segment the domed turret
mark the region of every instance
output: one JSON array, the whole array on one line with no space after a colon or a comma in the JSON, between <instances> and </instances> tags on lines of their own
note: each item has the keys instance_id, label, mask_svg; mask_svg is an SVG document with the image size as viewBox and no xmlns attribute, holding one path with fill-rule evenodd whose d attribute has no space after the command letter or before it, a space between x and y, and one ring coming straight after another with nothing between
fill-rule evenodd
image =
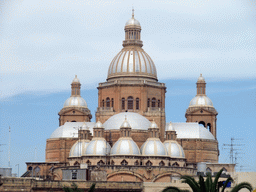
<instances>
[{"instance_id":1,"label":"domed turret","mask_svg":"<svg viewBox=\"0 0 256 192\"><path fill-rule=\"evenodd\" d=\"M149 137L143 145L142 145L140 150L142 155L147 156L166 156L167 154L166 148L165 147L161 141L160 142L159 135L159 129L155 122L153 121L149 129Z\"/></svg>"},{"instance_id":2,"label":"domed turret","mask_svg":"<svg viewBox=\"0 0 256 192\"><path fill-rule=\"evenodd\" d=\"M198 107L200 106L213 107L213 103L212 102L206 95L206 85L204 77L203 77L201 73L200 75L197 82L197 94L190 102L189 107Z\"/></svg>"},{"instance_id":3,"label":"domed turret","mask_svg":"<svg viewBox=\"0 0 256 192\"><path fill-rule=\"evenodd\" d=\"M144 45L140 39L141 35L141 27L139 22L134 17L134 9L133 11L132 18L126 22L125 29L125 39L123 42L123 48L114 58L111 63L109 67L108 74L108 79L119 77L144 77L157 80L157 75L156 68L153 61L147 53L141 48Z\"/></svg>"},{"instance_id":4,"label":"domed turret","mask_svg":"<svg viewBox=\"0 0 256 192\"><path fill-rule=\"evenodd\" d=\"M94 131L94 136L92 140L90 142L87 147L86 152L85 154L91 156L104 156L109 154L111 149L111 147L108 142L107 142L103 136L104 132L104 129L101 123L101 122L98 121L95 125L93 129Z\"/></svg>"},{"instance_id":5,"label":"domed turret","mask_svg":"<svg viewBox=\"0 0 256 192\"><path fill-rule=\"evenodd\" d=\"M185 158L185 155L183 149L176 140L177 136L176 131L175 131L173 126L171 122L170 122L167 130L166 131L166 140L164 141L164 145L166 148L168 156L172 157L173 158Z\"/></svg>"},{"instance_id":6,"label":"domed turret","mask_svg":"<svg viewBox=\"0 0 256 192\"><path fill-rule=\"evenodd\" d=\"M84 140L79 140L76 142L74 144L70 150L69 157L80 157L86 154L85 153L85 152L88 145L90 141L88 140L82 139Z\"/></svg>"},{"instance_id":7,"label":"domed turret","mask_svg":"<svg viewBox=\"0 0 256 192\"><path fill-rule=\"evenodd\" d=\"M187 122L197 122L202 125L210 131L214 136L216 139L216 122L218 113L217 112L213 105L212 101L206 96L206 83L204 78L201 73L196 83L197 87L197 95L191 100L188 108L185 115Z\"/></svg>"},{"instance_id":8,"label":"domed turret","mask_svg":"<svg viewBox=\"0 0 256 192\"><path fill-rule=\"evenodd\" d=\"M120 128L121 136L118 140L114 145L111 150L110 154L113 155L140 155L140 151L138 146L137 145L133 140L130 135L131 133L131 127L126 118Z\"/></svg>"},{"instance_id":9,"label":"domed turret","mask_svg":"<svg viewBox=\"0 0 256 192\"><path fill-rule=\"evenodd\" d=\"M87 105L86 101L80 96L80 90L81 86L80 81L77 77L77 75L76 75L72 82L71 87L71 94L70 98L67 99L64 104L64 108L71 107L75 107L88 108Z\"/></svg>"}]
</instances>

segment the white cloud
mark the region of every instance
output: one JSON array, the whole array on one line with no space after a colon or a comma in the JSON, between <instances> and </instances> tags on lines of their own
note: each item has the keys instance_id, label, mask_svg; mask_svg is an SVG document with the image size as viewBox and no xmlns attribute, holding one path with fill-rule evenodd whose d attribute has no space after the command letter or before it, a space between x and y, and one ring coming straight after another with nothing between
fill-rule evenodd
<instances>
[{"instance_id":1,"label":"white cloud","mask_svg":"<svg viewBox=\"0 0 256 192\"><path fill-rule=\"evenodd\" d=\"M82 82L88 87L93 86L100 81L105 81L109 64L116 54L121 50L124 37L123 26L130 17L132 3L135 8L135 16L140 22L142 26L142 38L145 50L152 58L156 65L159 79L177 78L181 79L196 77L201 73L210 78L222 79L229 78L255 78L255 30L253 8L249 3L235 1L208 1L204 0L186 1L134 1L70 1L63 0L53 1L48 0L40 1L26 0L22 1L5 1L2 7L3 14L0 23L3 27L0 38L1 85L2 98L28 91L58 91L69 89L70 82L75 74L79 75Z\"/></svg>"}]
</instances>

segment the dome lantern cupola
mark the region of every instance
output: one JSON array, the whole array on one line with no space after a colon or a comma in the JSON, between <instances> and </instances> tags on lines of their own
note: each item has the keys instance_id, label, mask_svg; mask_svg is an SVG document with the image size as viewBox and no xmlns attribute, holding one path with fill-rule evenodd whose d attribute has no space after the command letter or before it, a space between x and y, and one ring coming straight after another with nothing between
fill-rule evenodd
<instances>
[{"instance_id":1,"label":"dome lantern cupola","mask_svg":"<svg viewBox=\"0 0 256 192\"><path fill-rule=\"evenodd\" d=\"M160 141L159 136L159 129L156 123L153 121L151 124L151 125L148 130L149 132L149 137L143 144L140 149L142 155L147 156L166 156L167 154L166 148L165 148L164 144Z\"/></svg>"},{"instance_id":2,"label":"dome lantern cupola","mask_svg":"<svg viewBox=\"0 0 256 192\"><path fill-rule=\"evenodd\" d=\"M125 121L123 123L120 128L120 136L123 137L130 137L131 129L131 127L126 118L125 116Z\"/></svg>"},{"instance_id":3,"label":"dome lantern cupola","mask_svg":"<svg viewBox=\"0 0 256 192\"><path fill-rule=\"evenodd\" d=\"M149 138L159 138L159 129L157 125L153 119L153 123L152 121L151 125L148 130L149 132L149 136L148 134Z\"/></svg>"},{"instance_id":4,"label":"dome lantern cupola","mask_svg":"<svg viewBox=\"0 0 256 192\"><path fill-rule=\"evenodd\" d=\"M129 123L126 118L125 119L120 128L120 138L116 141L111 150L110 154L113 155L140 155L140 150L136 143L135 143L131 137L131 127Z\"/></svg>"},{"instance_id":5,"label":"dome lantern cupola","mask_svg":"<svg viewBox=\"0 0 256 192\"><path fill-rule=\"evenodd\" d=\"M180 144L176 141L177 135L171 122L170 123L168 129L166 131L166 139L164 143L165 148L166 148L168 156L170 156L172 158L185 158L184 150L183 149Z\"/></svg>"},{"instance_id":6,"label":"dome lantern cupola","mask_svg":"<svg viewBox=\"0 0 256 192\"><path fill-rule=\"evenodd\" d=\"M123 41L123 45L124 47L130 45L135 45L141 47L144 45L140 39L141 35L140 36L141 31L141 27L139 21L137 21L134 17L134 8L132 11L132 18L126 22L125 29L124 27L125 33L125 40Z\"/></svg>"},{"instance_id":7,"label":"dome lantern cupola","mask_svg":"<svg viewBox=\"0 0 256 192\"><path fill-rule=\"evenodd\" d=\"M200 76L198 79L197 84L196 82L197 86L197 95L206 95L206 85L204 77L203 77L201 73Z\"/></svg>"},{"instance_id":8,"label":"dome lantern cupola","mask_svg":"<svg viewBox=\"0 0 256 192\"><path fill-rule=\"evenodd\" d=\"M104 156L109 154L111 149L111 147L107 141L105 139L103 133L104 135L104 128L101 122L99 120L95 125L93 129L94 135L93 133L93 138L88 145L86 150L86 154L84 155L91 156Z\"/></svg>"},{"instance_id":9,"label":"dome lantern cupola","mask_svg":"<svg viewBox=\"0 0 256 192\"><path fill-rule=\"evenodd\" d=\"M81 86L80 81L77 77L77 75L75 75L75 77L72 82L71 87L71 96L76 96L74 97L80 96L80 92Z\"/></svg>"},{"instance_id":10,"label":"dome lantern cupola","mask_svg":"<svg viewBox=\"0 0 256 192\"><path fill-rule=\"evenodd\" d=\"M107 80L115 78L124 77L138 77L149 78L157 81L157 73L156 68L154 63L150 57L142 48L143 44L141 40L141 28L140 24L134 17L134 9L133 11L132 18L126 22L125 29L124 27L125 33L125 39L123 42L123 48L114 58L111 63L109 67Z\"/></svg>"}]
</instances>

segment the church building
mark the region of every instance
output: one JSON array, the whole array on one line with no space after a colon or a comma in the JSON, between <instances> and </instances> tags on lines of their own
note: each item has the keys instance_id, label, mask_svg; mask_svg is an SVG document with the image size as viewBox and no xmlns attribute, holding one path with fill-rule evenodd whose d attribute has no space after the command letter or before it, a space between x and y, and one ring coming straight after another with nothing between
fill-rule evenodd
<instances>
[{"instance_id":1,"label":"church building","mask_svg":"<svg viewBox=\"0 0 256 192\"><path fill-rule=\"evenodd\" d=\"M44 163L27 163L27 171L24 176L32 176L55 180L78 179L96 181L120 181L143 182L169 182L179 179L181 175L197 175L203 165L206 172L218 172L222 167L227 172L234 172L234 165L218 163L219 153L217 135L217 117L218 113L210 99L206 94L206 82L202 74L197 78L195 91L197 95L191 99L185 114L186 123L166 122L165 103L167 89L166 84L158 81L157 69L152 59L143 49L143 43L141 37L141 25L135 18L133 13L131 19L127 21L124 28L125 38L122 44L123 48L113 59L110 63L106 81L98 84L98 105L95 116L96 122L91 122L92 116L90 109L80 93L81 83L76 75L71 84L71 95L64 103L63 107L59 112L59 127L51 134L46 143L46 155Z\"/></svg>"}]
</instances>

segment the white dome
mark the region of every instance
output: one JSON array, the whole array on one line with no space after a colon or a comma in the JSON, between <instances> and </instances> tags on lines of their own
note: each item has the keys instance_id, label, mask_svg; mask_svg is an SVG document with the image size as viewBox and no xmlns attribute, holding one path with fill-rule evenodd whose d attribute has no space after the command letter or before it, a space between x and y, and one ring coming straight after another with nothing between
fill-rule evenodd
<instances>
[{"instance_id":1,"label":"white dome","mask_svg":"<svg viewBox=\"0 0 256 192\"><path fill-rule=\"evenodd\" d=\"M205 79L202 75L201 73L198 79L198 81L205 81Z\"/></svg>"},{"instance_id":2,"label":"white dome","mask_svg":"<svg viewBox=\"0 0 256 192\"><path fill-rule=\"evenodd\" d=\"M136 25L136 26L140 26L140 24L138 20L137 21L134 17L130 19L126 22L125 26Z\"/></svg>"},{"instance_id":3,"label":"white dome","mask_svg":"<svg viewBox=\"0 0 256 192\"><path fill-rule=\"evenodd\" d=\"M139 77L147 77L155 79L157 79L157 73L155 65L153 61L150 57L142 48L138 47L125 47L115 56L111 63L109 67L108 74L108 78L128 76L128 77L132 76Z\"/></svg>"},{"instance_id":4,"label":"white dome","mask_svg":"<svg viewBox=\"0 0 256 192\"><path fill-rule=\"evenodd\" d=\"M175 131L173 125L172 127L172 123L170 121L168 128L167 127L166 131Z\"/></svg>"},{"instance_id":5,"label":"white dome","mask_svg":"<svg viewBox=\"0 0 256 192\"><path fill-rule=\"evenodd\" d=\"M173 158L185 158L185 155L183 149L177 142L178 141L170 140L166 140L164 143L164 145L166 148L168 156L172 157Z\"/></svg>"},{"instance_id":6,"label":"white dome","mask_svg":"<svg viewBox=\"0 0 256 192\"><path fill-rule=\"evenodd\" d=\"M140 150L136 143L133 141L131 137L122 137L118 139L118 140L113 146L110 153L112 155L140 155Z\"/></svg>"},{"instance_id":7,"label":"white dome","mask_svg":"<svg viewBox=\"0 0 256 192\"><path fill-rule=\"evenodd\" d=\"M75 77L72 82L73 83L80 83L80 81L77 77L77 75L75 75Z\"/></svg>"},{"instance_id":8,"label":"white dome","mask_svg":"<svg viewBox=\"0 0 256 192\"><path fill-rule=\"evenodd\" d=\"M99 121L95 124L94 128L103 128L103 124Z\"/></svg>"},{"instance_id":9,"label":"white dome","mask_svg":"<svg viewBox=\"0 0 256 192\"><path fill-rule=\"evenodd\" d=\"M144 144L142 145L140 150L142 155L147 156L166 156L167 154L166 148L165 147L162 142L161 142L159 138L148 138Z\"/></svg>"},{"instance_id":10,"label":"white dome","mask_svg":"<svg viewBox=\"0 0 256 192\"><path fill-rule=\"evenodd\" d=\"M208 107L213 107L213 104L211 100L206 96L197 96L193 98L190 102L189 107L199 107L203 106Z\"/></svg>"},{"instance_id":11,"label":"white dome","mask_svg":"<svg viewBox=\"0 0 256 192\"><path fill-rule=\"evenodd\" d=\"M179 139L204 139L215 140L215 138L212 134L212 133L208 131L205 127L201 126L197 123L172 123L172 125L175 131L176 131L177 137ZM165 130L168 130L169 124L170 123L166 123L166 127Z\"/></svg>"},{"instance_id":12,"label":"white dome","mask_svg":"<svg viewBox=\"0 0 256 192\"><path fill-rule=\"evenodd\" d=\"M59 127L52 133L50 137L51 139L56 138L78 138L78 128L82 127L84 123L85 122L65 122L65 124ZM92 135L93 133L93 128L95 124L94 122L86 122L86 126L87 126L91 133Z\"/></svg>"},{"instance_id":13,"label":"white dome","mask_svg":"<svg viewBox=\"0 0 256 192\"><path fill-rule=\"evenodd\" d=\"M137 113L129 112L121 112L123 113L119 113L115 115L114 115L107 120L103 125L105 129L106 130L119 129L121 126L125 118L125 116L130 125L132 129L141 130L148 130L151 124L151 122L143 116Z\"/></svg>"},{"instance_id":14,"label":"white dome","mask_svg":"<svg viewBox=\"0 0 256 192\"><path fill-rule=\"evenodd\" d=\"M74 144L71 149L69 155L69 157L79 157L85 155L86 148L88 145L90 141L88 140L86 140L82 139L84 140L79 140L75 143Z\"/></svg>"},{"instance_id":15,"label":"white dome","mask_svg":"<svg viewBox=\"0 0 256 192\"><path fill-rule=\"evenodd\" d=\"M150 128L158 128L157 124L156 124L154 120L151 124Z\"/></svg>"},{"instance_id":16,"label":"white dome","mask_svg":"<svg viewBox=\"0 0 256 192\"><path fill-rule=\"evenodd\" d=\"M111 148L111 146L106 141L104 138L100 138L96 137L98 138L93 138L87 146L85 154L89 156L92 155L98 156L96 155L104 156L109 155Z\"/></svg>"},{"instance_id":17,"label":"white dome","mask_svg":"<svg viewBox=\"0 0 256 192\"><path fill-rule=\"evenodd\" d=\"M77 107L88 108L87 105L86 101L81 97L80 96L76 97L74 96L72 96L66 100L64 104L64 108L67 107Z\"/></svg>"}]
</instances>

